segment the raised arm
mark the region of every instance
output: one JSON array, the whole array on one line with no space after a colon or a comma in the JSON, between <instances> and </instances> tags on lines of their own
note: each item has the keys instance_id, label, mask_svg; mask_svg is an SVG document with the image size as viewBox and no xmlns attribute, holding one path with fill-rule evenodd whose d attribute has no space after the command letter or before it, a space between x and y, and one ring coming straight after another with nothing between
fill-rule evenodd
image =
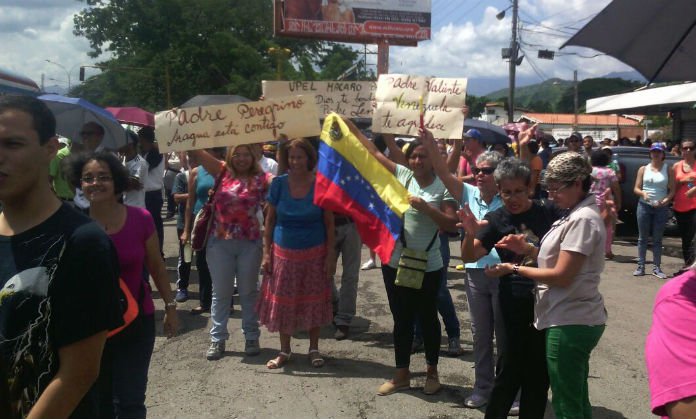
<instances>
[{"instance_id":1,"label":"raised arm","mask_svg":"<svg viewBox=\"0 0 696 419\"><path fill-rule=\"evenodd\" d=\"M343 120L348 126L351 131L361 143L370 153L374 155L381 164L388 170L392 173L395 173L396 169L396 163L392 161L381 153L373 143L364 136L364 135L355 125L350 119L344 117Z\"/></svg>"},{"instance_id":2,"label":"raised arm","mask_svg":"<svg viewBox=\"0 0 696 419\"><path fill-rule=\"evenodd\" d=\"M193 150L188 152L197 159L196 160L214 177L218 177L217 176L220 172L222 168L222 162L213 156L205 150Z\"/></svg>"},{"instance_id":3,"label":"raised arm","mask_svg":"<svg viewBox=\"0 0 696 419\"><path fill-rule=\"evenodd\" d=\"M456 173L460 159L461 155L462 143L462 139L457 137L454 141L452 152L448 155L447 162L447 167L449 172L453 174Z\"/></svg>"},{"instance_id":4,"label":"raised arm","mask_svg":"<svg viewBox=\"0 0 696 419\"><path fill-rule=\"evenodd\" d=\"M190 240L190 235L193 225L193 209L195 205L196 193L196 183L198 168L192 168L189 174L188 181L188 190L189 192L187 197L184 218L184 230L180 238L181 242L184 243Z\"/></svg>"},{"instance_id":5,"label":"raised arm","mask_svg":"<svg viewBox=\"0 0 696 419\"><path fill-rule=\"evenodd\" d=\"M449 171L447 164L440 154L431 132L426 129L420 129L420 140L427 150L436 175L440 179L457 202L462 202L462 197L463 183Z\"/></svg>"},{"instance_id":6,"label":"raised arm","mask_svg":"<svg viewBox=\"0 0 696 419\"><path fill-rule=\"evenodd\" d=\"M538 126L538 122L530 127L523 131L519 133L518 138L518 150L520 159L524 161L530 162L532 156L528 148L528 144L534 136L535 133Z\"/></svg>"},{"instance_id":7,"label":"raised arm","mask_svg":"<svg viewBox=\"0 0 696 419\"><path fill-rule=\"evenodd\" d=\"M406 166L408 165L406 157L402 150L397 145L393 134L383 134L384 141L389 151L389 159L398 164Z\"/></svg>"}]
</instances>

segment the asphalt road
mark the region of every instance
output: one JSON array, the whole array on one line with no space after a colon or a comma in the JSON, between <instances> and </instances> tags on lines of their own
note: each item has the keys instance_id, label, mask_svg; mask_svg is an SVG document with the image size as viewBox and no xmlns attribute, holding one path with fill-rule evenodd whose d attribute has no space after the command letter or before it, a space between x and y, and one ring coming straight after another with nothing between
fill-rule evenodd
<instances>
[{"instance_id":1,"label":"asphalt road","mask_svg":"<svg viewBox=\"0 0 696 419\"><path fill-rule=\"evenodd\" d=\"M300 332L292 341L293 357L284 369L273 371L265 369L265 362L274 357L279 349L278 336L262 329L261 354L255 357L244 357L244 344L239 310L232 317L228 325L231 335L225 356L219 361L206 361L205 354L209 341L209 316L192 316L187 311L197 305L197 272L192 273L191 300L179 306L182 327L179 336L168 340L162 337L160 323L150 370L147 405L152 418L483 418L483 411L464 408L463 400L471 391L473 380L473 358L471 352L471 335L462 273L450 267L448 285L461 321L462 341L468 352L457 358L445 357L446 341L443 329L443 356L440 361L440 378L445 388L436 395L426 396L420 391L424 382L425 361L422 353L412 356L412 390L386 397L376 396L376 390L393 372L392 322L379 269L361 272L357 312L349 339L339 342L333 339L333 327L323 328L320 348L327 361L322 369L311 368L307 356L308 336ZM592 355L589 385L594 419L650 418L648 389L643 353L645 337L650 325L652 304L656 293L663 281L651 276L635 278L630 275L635 267L636 246L630 241L621 240L614 246L615 260L607 262L601 285L609 316L606 332ZM165 254L172 284L176 279L175 269L177 252L173 222L168 220L165 235ZM663 259L663 270L669 274L681 266L681 260L666 255ZM156 302L158 320L162 315L162 300ZM453 255L458 255L457 242L451 242ZM549 403L545 419L554 417ZM367 259L367 249L363 248L363 260Z\"/></svg>"}]
</instances>

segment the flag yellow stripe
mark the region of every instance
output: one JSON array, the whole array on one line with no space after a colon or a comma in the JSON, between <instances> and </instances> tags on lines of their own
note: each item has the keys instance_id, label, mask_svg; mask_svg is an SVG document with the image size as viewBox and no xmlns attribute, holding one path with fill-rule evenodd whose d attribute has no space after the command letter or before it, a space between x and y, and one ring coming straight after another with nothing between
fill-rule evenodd
<instances>
[{"instance_id":1,"label":"flag yellow stripe","mask_svg":"<svg viewBox=\"0 0 696 419\"><path fill-rule=\"evenodd\" d=\"M357 170L372 186L382 199L398 216L402 217L404 213L410 206L408 199L408 193L404 186L396 179L394 175L379 162L360 142L350 131L348 127L337 114L331 113L325 119L321 135L321 139L340 154L354 166ZM341 139L334 141L331 137L330 132L335 122L343 133Z\"/></svg>"}]
</instances>

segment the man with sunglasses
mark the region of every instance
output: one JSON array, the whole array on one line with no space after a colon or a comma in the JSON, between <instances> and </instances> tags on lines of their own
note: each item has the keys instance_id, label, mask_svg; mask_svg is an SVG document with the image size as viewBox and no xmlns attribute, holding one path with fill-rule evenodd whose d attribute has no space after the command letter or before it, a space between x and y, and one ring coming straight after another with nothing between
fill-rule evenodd
<instances>
[{"instance_id":1,"label":"man with sunglasses","mask_svg":"<svg viewBox=\"0 0 696 419\"><path fill-rule=\"evenodd\" d=\"M42 101L29 96L7 96L0 98L0 202L3 207L0 220L0 418L92 418L106 415L97 409L100 398L111 398L110 390L105 394L106 387L93 385L102 371L102 354L108 331L122 325L121 309L118 299L118 262L114 248L108 237L94 222L58 199L48 183L49 164L58 149L54 116Z\"/></svg>"}]
</instances>

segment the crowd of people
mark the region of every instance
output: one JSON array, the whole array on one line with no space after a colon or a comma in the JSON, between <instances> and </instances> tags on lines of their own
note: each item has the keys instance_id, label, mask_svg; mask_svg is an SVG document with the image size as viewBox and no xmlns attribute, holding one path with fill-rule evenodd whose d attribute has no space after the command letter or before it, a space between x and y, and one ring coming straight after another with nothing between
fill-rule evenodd
<instances>
[{"instance_id":1,"label":"crowd of people","mask_svg":"<svg viewBox=\"0 0 696 419\"><path fill-rule=\"evenodd\" d=\"M156 332L152 282L164 304L164 334L169 338L178 332L177 302L187 301L193 257L198 268L200 304L191 313L211 312L210 345L203 356L214 362L225 355L233 294L239 293L245 356L259 355L261 326L280 335L278 353L264 367L277 370L292 362L291 338L298 331L308 332L307 360L316 369L326 365L320 346L320 329L334 322L336 340L349 338L356 307L361 245L352 214L335 214L314 204L317 145L305 138L283 139L274 160L257 144L162 155L150 126L128 134L128 141L117 153L100 147L104 131L96 122L84 125L79 142L57 141L54 116L39 99L17 96L0 97L0 203L0 417L147 417L145 397ZM485 418L544 417L549 393L556 418L592 418L588 381L590 357L605 331L607 312L598 286L606 259L612 259L611 239L621 199L616 168L611 168L611 152L573 134L566 142L568 150L554 156L545 140L535 140L536 125L520 132L511 146L487 147L480 132L472 128L449 145L422 128L418 137L400 146L391 134L372 140L345 118L355 137L408 192L409 209L404 213L403 228L391 258L380 265L393 322L394 374L375 391L382 397L411 388L411 354L423 347L426 361L424 395L436 394L442 387L438 370L443 317L450 356L462 354L459 320L446 284L450 239L459 236L473 340L475 379L472 391L463 402L467 408L485 408ZM693 268L694 194L694 141L681 141L682 161L667 168L665 145L651 144L650 163L639 170L634 190L639 197L639 265L634 275L644 274L648 237L653 241L653 276L666 278L660 267L661 222L671 200L682 230L685 272L667 284L657 296L653 325L646 348L653 412L677 418L694 417L693 330L696 277ZM171 289L162 254L164 196L168 200L166 216L176 216L179 250L176 289ZM212 211L205 243L192 254L191 242L197 217L205 207ZM343 268L338 290L334 276L340 254ZM125 308L134 308L138 315L128 319ZM664 374L665 362L677 374Z\"/></svg>"}]
</instances>

